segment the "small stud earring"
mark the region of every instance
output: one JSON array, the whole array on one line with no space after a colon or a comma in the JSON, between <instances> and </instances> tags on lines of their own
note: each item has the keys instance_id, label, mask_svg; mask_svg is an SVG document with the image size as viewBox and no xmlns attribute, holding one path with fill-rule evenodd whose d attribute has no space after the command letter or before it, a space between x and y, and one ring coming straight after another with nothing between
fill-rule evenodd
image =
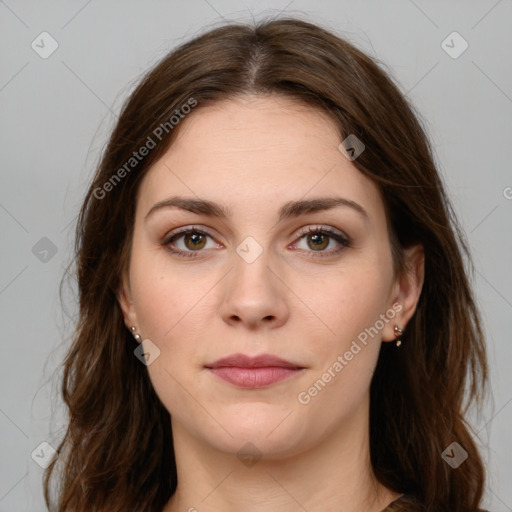
<instances>
[{"instance_id":1,"label":"small stud earring","mask_svg":"<svg viewBox=\"0 0 512 512\"><path fill-rule=\"evenodd\" d=\"M131 330L134 337L137 342L140 342L141 338L140 334L138 333L136 333L136 329L134 325L133 327L132 325Z\"/></svg>"},{"instance_id":2,"label":"small stud earring","mask_svg":"<svg viewBox=\"0 0 512 512\"><path fill-rule=\"evenodd\" d=\"M399 347L402 343L401 339L398 339L402 336L403 332L403 328L402 330L399 326L395 325L394 330L394 334L397 339L396 340L396 346Z\"/></svg>"}]
</instances>

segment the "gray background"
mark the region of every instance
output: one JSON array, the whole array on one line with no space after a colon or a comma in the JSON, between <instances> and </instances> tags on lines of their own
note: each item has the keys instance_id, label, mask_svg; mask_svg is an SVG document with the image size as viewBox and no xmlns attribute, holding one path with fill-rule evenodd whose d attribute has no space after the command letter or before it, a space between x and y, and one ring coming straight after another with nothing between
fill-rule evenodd
<instances>
[{"instance_id":1,"label":"gray background","mask_svg":"<svg viewBox=\"0 0 512 512\"><path fill-rule=\"evenodd\" d=\"M50 399L59 389L57 366L64 352L75 309L72 289L65 289L65 316L58 298L58 285L71 254L74 221L87 184L122 101L131 90L140 74L172 48L202 29L227 19L245 21L265 15L291 14L311 19L349 37L358 46L385 62L419 110L433 141L441 171L470 242L476 264L475 285L488 336L494 403L488 403L483 417L472 419L484 443L489 476L485 506L494 512L512 511L511 464L512 385L509 321L512 315L511 231L512 195L511 155L512 121L512 0L441 1L399 0L388 1L280 0L275 1L191 0L187 3L167 1L79 1L47 2L0 0L1 65L0 94L2 151L1 156L0 222L2 231L0 270L0 327L3 356L0 360L0 511L23 512L44 510L41 487L42 470L30 455L44 440L56 446L63 424L62 407ZM45 60L30 47L33 40L42 52L41 32L48 31L58 44L57 50ZM454 59L444 49L456 53L464 42L450 37L443 48L441 43L455 30L470 44L466 51ZM51 48L49 39L44 40L44 52Z\"/></svg>"}]
</instances>

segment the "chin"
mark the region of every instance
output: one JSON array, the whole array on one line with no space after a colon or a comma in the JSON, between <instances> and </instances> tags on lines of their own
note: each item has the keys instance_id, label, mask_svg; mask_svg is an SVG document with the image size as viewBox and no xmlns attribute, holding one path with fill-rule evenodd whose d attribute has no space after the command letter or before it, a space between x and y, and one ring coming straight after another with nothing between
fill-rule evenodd
<instances>
[{"instance_id":1,"label":"chin","mask_svg":"<svg viewBox=\"0 0 512 512\"><path fill-rule=\"evenodd\" d=\"M300 441L288 436L276 436L273 439L267 438L259 432L245 432L240 434L234 433L232 438L212 439L207 440L213 448L231 455L235 455L240 460L244 462L246 456L251 456L255 459L259 459L264 456L264 460L277 460L286 458L295 454L302 450L302 445Z\"/></svg>"},{"instance_id":2,"label":"chin","mask_svg":"<svg viewBox=\"0 0 512 512\"><path fill-rule=\"evenodd\" d=\"M307 437L303 422L299 422L299 416L296 411L270 404L262 403L250 403L241 405L224 408L221 414L212 413L222 426L226 426L229 435L220 427L212 431L204 432L207 442L222 451L238 454L239 450L253 450L262 454L269 459L278 458L293 454L299 446L303 446Z\"/></svg>"}]
</instances>

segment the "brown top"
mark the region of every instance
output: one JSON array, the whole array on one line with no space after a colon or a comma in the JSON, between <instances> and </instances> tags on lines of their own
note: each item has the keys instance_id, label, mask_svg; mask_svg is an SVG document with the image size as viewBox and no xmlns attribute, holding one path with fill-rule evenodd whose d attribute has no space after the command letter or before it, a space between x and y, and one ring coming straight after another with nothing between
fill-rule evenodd
<instances>
[{"instance_id":1,"label":"brown top","mask_svg":"<svg viewBox=\"0 0 512 512\"><path fill-rule=\"evenodd\" d=\"M409 495L404 494L389 504L382 512L421 512L425 510L421 504L417 502L413 495Z\"/></svg>"},{"instance_id":2,"label":"brown top","mask_svg":"<svg viewBox=\"0 0 512 512\"><path fill-rule=\"evenodd\" d=\"M404 494L392 502L383 510L380 512L426 512L425 506L415 499L414 495L408 494ZM489 512L484 510L480 510L477 512Z\"/></svg>"}]
</instances>

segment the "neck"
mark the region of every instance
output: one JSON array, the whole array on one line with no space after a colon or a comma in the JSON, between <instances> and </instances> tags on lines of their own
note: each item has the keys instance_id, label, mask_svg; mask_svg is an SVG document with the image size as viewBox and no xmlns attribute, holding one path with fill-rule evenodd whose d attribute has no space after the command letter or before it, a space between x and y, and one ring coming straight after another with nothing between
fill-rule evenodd
<instances>
[{"instance_id":1,"label":"neck","mask_svg":"<svg viewBox=\"0 0 512 512\"><path fill-rule=\"evenodd\" d=\"M376 480L371 467L369 449L369 428L354 430L348 426L332 433L319 445L284 458L270 459L264 456L259 460L249 458L241 460L233 453L221 452L193 437L179 424L173 423L173 434L178 475L178 488L162 512L206 512L231 511L258 512L272 510L287 512L306 510L310 512L331 511L358 512L362 510L369 512L380 512L392 501L401 495L386 488ZM360 427L362 422L353 423Z\"/></svg>"}]
</instances>

